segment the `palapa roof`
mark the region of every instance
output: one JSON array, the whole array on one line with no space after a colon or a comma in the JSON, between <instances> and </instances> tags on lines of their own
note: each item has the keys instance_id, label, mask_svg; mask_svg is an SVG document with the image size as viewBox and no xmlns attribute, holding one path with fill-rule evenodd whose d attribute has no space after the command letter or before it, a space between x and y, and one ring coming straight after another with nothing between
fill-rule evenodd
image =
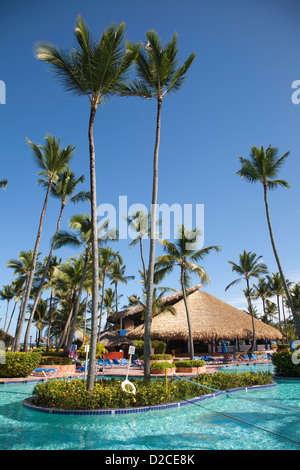
<instances>
[{"instance_id":1,"label":"palapa roof","mask_svg":"<svg viewBox=\"0 0 300 470\"><path fill-rule=\"evenodd\" d=\"M143 312L144 308L141 304L133 307L129 307L117 313L112 314L106 319L110 323L114 323L118 320L131 317L141 317L141 313ZM172 294L166 296L161 299L161 305L166 306L172 305L178 302L183 298L183 294L181 290ZM202 287L202 284L199 284L187 289L187 294L189 295L198 290Z\"/></svg>"},{"instance_id":2,"label":"palapa roof","mask_svg":"<svg viewBox=\"0 0 300 470\"><path fill-rule=\"evenodd\" d=\"M252 319L251 315L239 310L205 292L197 291L189 295L187 300L189 309L193 338L194 341L210 341L212 338L233 340L234 338L247 339L251 339L253 334ZM153 318L151 330L151 339L178 340L187 340L189 335L184 301L180 300L173 306L175 310L175 314L165 311ZM263 339L274 340L282 338L282 334L276 329L270 326L257 319L254 319L256 339ZM132 340L144 338L144 326L141 325L125 335Z\"/></svg>"},{"instance_id":3,"label":"palapa roof","mask_svg":"<svg viewBox=\"0 0 300 470\"><path fill-rule=\"evenodd\" d=\"M128 345L128 346L136 344L128 338L124 337L126 336L119 335L118 331L112 330L107 330L109 331L105 331L100 334L99 342L101 342L106 348L113 347Z\"/></svg>"}]
</instances>

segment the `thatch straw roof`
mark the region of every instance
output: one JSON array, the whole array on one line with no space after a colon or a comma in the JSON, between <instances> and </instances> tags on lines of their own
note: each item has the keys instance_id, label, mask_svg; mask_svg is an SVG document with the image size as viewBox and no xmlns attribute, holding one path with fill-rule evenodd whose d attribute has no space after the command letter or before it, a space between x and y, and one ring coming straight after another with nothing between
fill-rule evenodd
<instances>
[{"instance_id":1,"label":"thatch straw roof","mask_svg":"<svg viewBox=\"0 0 300 470\"><path fill-rule=\"evenodd\" d=\"M210 341L212 338L232 340L235 338L246 339L251 339L253 334L252 321L252 317L248 314L231 306L207 293L199 290L189 295L188 299L188 303L193 336L194 341ZM184 301L181 300L174 305L175 311L175 315L166 311L153 318L151 330L151 339L178 340L188 340L188 329ZM264 323L259 320L255 319L255 331L257 339L263 339L274 340L282 338L282 334L276 329ZM144 327L141 325L125 335L131 339L141 339L144 335Z\"/></svg>"},{"instance_id":2,"label":"thatch straw roof","mask_svg":"<svg viewBox=\"0 0 300 470\"><path fill-rule=\"evenodd\" d=\"M114 323L118 320L131 317L140 316L143 311L143 306L140 305L132 307L129 307L117 313L111 315L106 319L110 323ZM182 291L179 291L164 297L161 300L161 305L166 306L172 305L178 302L183 299ZM199 284L187 289L187 294L189 295L199 290L203 285Z\"/></svg>"},{"instance_id":3,"label":"thatch straw roof","mask_svg":"<svg viewBox=\"0 0 300 470\"><path fill-rule=\"evenodd\" d=\"M117 331L111 330L107 330L109 331L105 331L100 334L99 342L101 342L106 348L122 346L126 345L130 346L131 345L135 345L135 343L128 338L124 336L119 335Z\"/></svg>"}]
</instances>

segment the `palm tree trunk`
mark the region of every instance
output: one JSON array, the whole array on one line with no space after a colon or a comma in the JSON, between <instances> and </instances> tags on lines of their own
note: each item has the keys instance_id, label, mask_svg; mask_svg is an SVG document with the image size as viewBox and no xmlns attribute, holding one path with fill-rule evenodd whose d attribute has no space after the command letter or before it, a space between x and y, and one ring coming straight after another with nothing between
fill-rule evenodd
<instances>
[{"instance_id":1,"label":"palm tree trunk","mask_svg":"<svg viewBox=\"0 0 300 470\"><path fill-rule=\"evenodd\" d=\"M141 257L143 268L144 276L144 280L145 290L147 290L147 275L145 263L143 253L142 239L141 236L139 240L140 242L140 251Z\"/></svg>"},{"instance_id":2,"label":"palm tree trunk","mask_svg":"<svg viewBox=\"0 0 300 470\"><path fill-rule=\"evenodd\" d=\"M14 349L15 352L18 352L20 348L20 341L23 328L27 311L27 308L31 291L32 284L37 260L38 254L39 245L41 237L43 224L49 195L52 184L52 179L50 178L46 194L40 219L38 231L33 255L32 265L28 281L27 289L26 290L26 294L23 306L19 325L16 334Z\"/></svg>"},{"instance_id":3,"label":"palm tree trunk","mask_svg":"<svg viewBox=\"0 0 300 470\"><path fill-rule=\"evenodd\" d=\"M154 278L155 249L156 225L157 193L158 195L158 162L160 138L161 118L161 110L162 100L160 97L157 104L156 142L155 143L153 165L153 181L152 194L151 217L151 226L150 245L149 264L147 286L147 298L145 318L144 349L144 377L146 380L150 380L150 364L151 342L152 307L153 300Z\"/></svg>"},{"instance_id":4,"label":"palm tree trunk","mask_svg":"<svg viewBox=\"0 0 300 470\"><path fill-rule=\"evenodd\" d=\"M267 197L267 186L265 183L264 188L264 197L266 212L269 231L272 246L274 254L277 264L278 268L283 284L289 306L292 312L294 324L295 324L296 332L299 339L300 337L300 323L297 316L297 313L294 306L286 281L281 265L274 238L271 222Z\"/></svg>"},{"instance_id":5,"label":"palm tree trunk","mask_svg":"<svg viewBox=\"0 0 300 470\"><path fill-rule=\"evenodd\" d=\"M249 281L248 277L246 277L247 289L248 294L247 298L248 302L248 308L252 318L252 322L253 334L252 344L249 350L251 352L253 352L254 351L256 339L255 330L254 316L252 306L250 294L250 290Z\"/></svg>"},{"instance_id":6,"label":"palm tree trunk","mask_svg":"<svg viewBox=\"0 0 300 470\"><path fill-rule=\"evenodd\" d=\"M7 333L8 333L11 323L16 307L17 303L17 301L15 301L15 306L14 304L13 310L11 314L11 315L8 326L6 332Z\"/></svg>"},{"instance_id":7,"label":"palm tree trunk","mask_svg":"<svg viewBox=\"0 0 300 470\"><path fill-rule=\"evenodd\" d=\"M280 308L279 295L277 295L277 302L278 316L279 328L281 333L282 333L281 318L280 312Z\"/></svg>"},{"instance_id":8,"label":"palm tree trunk","mask_svg":"<svg viewBox=\"0 0 300 470\"><path fill-rule=\"evenodd\" d=\"M10 301L9 299L7 302L7 305L5 319L3 329L3 331L5 331L6 321L7 323L8 312Z\"/></svg>"},{"instance_id":9,"label":"palm tree trunk","mask_svg":"<svg viewBox=\"0 0 300 470\"><path fill-rule=\"evenodd\" d=\"M92 301L91 324L91 330L89 367L87 379L87 390L91 391L94 386L96 359L97 335L98 298L99 278L98 240L97 219L97 207L96 184L95 154L93 132L94 121L97 107L94 103L91 106L90 115L88 135L89 139L90 167L90 180L91 202L91 214L92 236Z\"/></svg>"},{"instance_id":10,"label":"palm tree trunk","mask_svg":"<svg viewBox=\"0 0 300 470\"><path fill-rule=\"evenodd\" d=\"M104 272L102 287L102 294L100 310L100 316L99 321L98 334L97 339L99 343L99 341L101 331L101 327L103 311L104 300L105 290L105 278L106 276Z\"/></svg>"},{"instance_id":11,"label":"palm tree trunk","mask_svg":"<svg viewBox=\"0 0 300 470\"><path fill-rule=\"evenodd\" d=\"M87 252L85 256L85 262L83 267L82 276L80 282L75 309L73 317L72 323L68 340L65 350L65 353L70 353L76 329L76 327L78 315L83 287L86 275L87 268L88 266L89 252Z\"/></svg>"},{"instance_id":12,"label":"palm tree trunk","mask_svg":"<svg viewBox=\"0 0 300 470\"><path fill-rule=\"evenodd\" d=\"M60 229L60 225L64 208L66 203L65 201L62 201L61 206L59 217L57 222L57 226L56 230L48 257L47 261L37 294L33 305L30 317L28 321L24 342L24 350L27 351L30 332L30 330L35 311L43 289L48 272L50 265L54 248L55 243L57 235Z\"/></svg>"},{"instance_id":13,"label":"palm tree trunk","mask_svg":"<svg viewBox=\"0 0 300 470\"><path fill-rule=\"evenodd\" d=\"M58 353L64 343L65 339L67 336L67 334L70 324L74 309L74 304L76 295L76 291L74 291L72 297L69 314L66 322L64 328L63 332L59 340L58 344L56 348L56 352Z\"/></svg>"},{"instance_id":14,"label":"palm tree trunk","mask_svg":"<svg viewBox=\"0 0 300 470\"><path fill-rule=\"evenodd\" d=\"M186 294L184 279L184 269L182 266L181 271L181 286L186 312L188 326L189 336L189 347L190 359L193 360L194 358L194 347L192 330L191 326L189 310L187 301Z\"/></svg>"},{"instance_id":15,"label":"palm tree trunk","mask_svg":"<svg viewBox=\"0 0 300 470\"><path fill-rule=\"evenodd\" d=\"M87 312L88 306L89 294L87 290L86 304L85 307L84 323L83 338L83 345L85 342L86 330L86 326Z\"/></svg>"},{"instance_id":16,"label":"palm tree trunk","mask_svg":"<svg viewBox=\"0 0 300 470\"><path fill-rule=\"evenodd\" d=\"M47 342L46 345L46 352L50 351L49 350L50 340L51 327L52 317L52 306L53 296L52 287L51 290L50 298L49 309L48 326Z\"/></svg>"}]
</instances>

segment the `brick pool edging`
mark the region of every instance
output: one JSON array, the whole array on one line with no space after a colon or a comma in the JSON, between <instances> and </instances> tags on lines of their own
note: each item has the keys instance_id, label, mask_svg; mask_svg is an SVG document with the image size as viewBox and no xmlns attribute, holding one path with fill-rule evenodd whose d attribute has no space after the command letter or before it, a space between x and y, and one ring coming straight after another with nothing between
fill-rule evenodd
<instances>
[{"instance_id":1,"label":"brick pool edging","mask_svg":"<svg viewBox=\"0 0 300 470\"><path fill-rule=\"evenodd\" d=\"M197 397L182 401L165 404L150 406L137 407L131 408L86 410L68 410L35 406L32 402L34 397L29 397L23 401L23 406L31 410L48 414L71 415L111 415L139 413L164 410L172 408L180 408L183 406L189 405L199 401L214 398L225 393L233 393L239 391L244 391L277 386L276 382L272 382L271 384L263 385L256 385L256 386L231 389Z\"/></svg>"}]
</instances>

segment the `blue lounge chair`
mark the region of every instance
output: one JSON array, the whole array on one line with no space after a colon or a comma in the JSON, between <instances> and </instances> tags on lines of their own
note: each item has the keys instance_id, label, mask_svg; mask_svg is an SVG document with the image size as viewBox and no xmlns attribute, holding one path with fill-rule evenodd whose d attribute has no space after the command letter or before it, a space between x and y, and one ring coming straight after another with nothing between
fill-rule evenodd
<instances>
[{"instance_id":1,"label":"blue lounge chair","mask_svg":"<svg viewBox=\"0 0 300 470\"><path fill-rule=\"evenodd\" d=\"M120 365L122 365L119 361L118 359L114 358L113 357L112 361L114 365L122 366Z\"/></svg>"},{"instance_id":2,"label":"blue lounge chair","mask_svg":"<svg viewBox=\"0 0 300 470\"><path fill-rule=\"evenodd\" d=\"M261 357L266 360L268 360L268 358L266 354L264 353L260 355L262 356Z\"/></svg>"},{"instance_id":3,"label":"blue lounge chair","mask_svg":"<svg viewBox=\"0 0 300 470\"><path fill-rule=\"evenodd\" d=\"M212 361L212 357L210 356L205 356L205 361L208 362Z\"/></svg>"},{"instance_id":4,"label":"blue lounge chair","mask_svg":"<svg viewBox=\"0 0 300 470\"><path fill-rule=\"evenodd\" d=\"M104 359L98 359L98 365L100 366L104 366L105 364L103 360Z\"/></svg>"},{"instance_id":5,"label":"blue lounge chair","mask_svg":"<svg viewBox=\"0 0 300 470\"><path fill-rule=\"evenodd\" d=\"M258 360L258 356L256 354L252 354L251 360L257 361Z\"/></svg>"},{"instance_id":6,"label":"blue lounge chair","mask_svg":"<svg viewBox=\"0 0 300 470\"><path fill-rule=\"evenodd\" d=\"M104 362L106 366L112 367L112 364L110 360L109 359L105 359Z\"/></svg>"},{"instance_id":7,"label":"blue lounge chair","mask_svg":"<svg viewBox=\"0 0 300 470\"><path fill-rule=\"evenodd\" d=\"M128 365L129 363L125 360L127 359L121 358L120 361L121 364L124 365Z\"/></svg>"},{"instance_id":8,"label":"blue lounge chair","mask_svg":"<svg viewBox=\"0 0 300 470\"><path fill-rule=\"evenodd\" d=\"M194 356L194 360L199 360L199 357L198 356Z\"/></svg>"},{"instance_id":9,"label":"blue lounge chair","mask_svg":"<svg viewBox=\"0 0 300 470\"><path fill-rule=\"evenodd\" d=\"M244 359L244 360L249 361L250 361L250 357L246 354L243 355Z\"/></svg>"},{"instance_id":10,"label":"blue lounge chair","mask_svg":"<svg viewBox=\"0 0 300 470\"><path fill-rule=\"evenodd\" d=\"M48 377L54 374L60 369L41 368L36 368L34 371L33 375L35 375L41 372L44 377Z\"/></svg>"},{"instance_id":11,"label":"blue lounge chair","mask_svg":"<svg viewBox=\"0 0 300 470\"><path fill-rule=\"evenodd\" d=\"M272 354L271 353L267 353L268 360L269 358L271 361L272 357Z\"/></svg>"},{"instance_id":12,"label":"blue lounge chair","mask_svg":"<svg viewBox=\"0 0 300 470\"><path fill-rule=\"evenodd\" d=\"M133 360L132 364L134 365L132 366L139 368L139 369L143 368L143 362L138 360Z\"/></svg>"}]
</instances>

